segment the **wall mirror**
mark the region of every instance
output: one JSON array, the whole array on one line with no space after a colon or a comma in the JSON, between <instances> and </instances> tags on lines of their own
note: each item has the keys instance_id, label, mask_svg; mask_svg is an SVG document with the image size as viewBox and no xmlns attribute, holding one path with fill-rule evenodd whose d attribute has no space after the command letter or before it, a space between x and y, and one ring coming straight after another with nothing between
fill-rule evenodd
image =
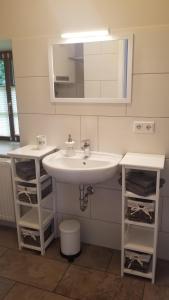
<instances>
[{"instance_id":1,"label":"wall mirror","mask_svg":"<svg viewBox=\"0 0 169 300\"><path fill-rule=\"evenodd\" d=\"M82 42L67 42L55 40L49 40L49 71L50 93L51 102L65 103L63 102L78 103L131 103L132 71L132 61L133 39L133 34L121 35L115 36L111 36L109 40Z\"/></svg>"}]
</instances>

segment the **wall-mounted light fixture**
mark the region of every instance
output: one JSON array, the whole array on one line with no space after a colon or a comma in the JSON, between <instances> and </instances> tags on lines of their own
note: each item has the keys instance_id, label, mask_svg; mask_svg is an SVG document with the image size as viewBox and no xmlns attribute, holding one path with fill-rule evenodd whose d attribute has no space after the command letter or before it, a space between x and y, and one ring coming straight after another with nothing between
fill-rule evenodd
<instances>
[{"instance_id":1,"label":"wall-mounted light fixture","mask_svg":"<svg viewBox=\"0 0 169 300\"><path fill-rule=\"evenodd\" d=\"M67 40L64 42L69 42L67 43L73 42L71 43L79 42L96 41L110 40L111 38L109 31L110 30L105 29L103 30L91 31L73 32L62 33L61 36L61 38Z\"/></svg>"}]
</instances>

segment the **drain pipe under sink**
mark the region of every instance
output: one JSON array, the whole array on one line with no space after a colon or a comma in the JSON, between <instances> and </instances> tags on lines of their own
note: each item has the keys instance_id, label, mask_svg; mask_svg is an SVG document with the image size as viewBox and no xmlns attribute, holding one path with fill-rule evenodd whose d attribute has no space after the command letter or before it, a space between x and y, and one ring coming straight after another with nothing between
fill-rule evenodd
<instances>
[{"instance_id":1,"label":"drain pipe under sink","mask_svg":"<svg viewBox=\"0 0 169 300\"><path fill-rule=\"evenodd\" d=\"M92 185L89 185L85 186L84 184L80 184L79 186L80 196L79 198L80 202L80 207L81 211L85 211L87 209L88 203L88 196L93 194L94 193L94 189Z\"/></svg>"}]
</instances>

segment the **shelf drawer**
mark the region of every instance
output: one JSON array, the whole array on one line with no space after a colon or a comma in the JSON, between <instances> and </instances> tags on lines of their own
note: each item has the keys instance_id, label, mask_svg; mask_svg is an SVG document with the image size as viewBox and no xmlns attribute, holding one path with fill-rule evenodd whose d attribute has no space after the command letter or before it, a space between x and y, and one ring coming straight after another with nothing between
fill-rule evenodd
<instances>
[{"instance_id":1,"label":"shelf drawer","mask_svg":"<svg viewBox=\"0 0 169 300\"><path fill-rule=\"evenodd\" d=\"M38 203L37 188L36 184L23 182L25 183L17 183L16 187L17 197L20 202L22 202L32 204L36 204ZM42 182L41 185L41 199L45 198L48 195L52 192L52 179L50 176L49 178Z\"/></svg>"},{"instance_id":2,"label":"shelf drawer","mask_svg":"<svg viewBox=\"0 0 169 300\"><path fill-rule=\"evenodd\" d=\"M39 247L41 246L40 239L40 231L38 230L32 229L25 227L21 227L21 238L22 242L26 245L29 245ZM52 220L46 227L44 230L44 242L46 242L50 236L51 236L54 231L54 220Z\"/></svg>"},{"instance_id":3,"label":"shelf drawer","mask_svg":"<svg viewBox=\"0 0 169 300\"><path fill-rule=\"evenodd\" d=\"M125 249L125 254L124 265L125 269L132 270L144 273L150 273L151 268L152 256L151 254L143 253L134 251L126 250Z\"/></svg>"}]
</instances>

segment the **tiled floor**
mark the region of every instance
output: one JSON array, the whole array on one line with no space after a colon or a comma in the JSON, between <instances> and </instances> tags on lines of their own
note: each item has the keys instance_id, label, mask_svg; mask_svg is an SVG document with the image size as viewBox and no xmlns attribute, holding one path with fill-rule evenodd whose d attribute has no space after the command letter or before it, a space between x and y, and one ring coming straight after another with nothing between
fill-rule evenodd
<instances>
[{"instance_id":1,"label":"tiled floor","mask_svg":"<svg viewBox=\"0 0 169 300\"><path fill-rule=\"evenodd\" d=\"M66 260L60 256L59 247L59 242L53 242L44 257L40 256L37 252L26 250L19 251L17 248L16 230L7 228L0 226L0 300L29 300L69 300L73 299L88 300L169 300L169 262L163 261L158 261L157 269L156 284L152 285L148 280L127 276L120 278L120 252L106 248L83 244L83 250L81 255L71 264Z\"/></svg>"}]
</instances>

